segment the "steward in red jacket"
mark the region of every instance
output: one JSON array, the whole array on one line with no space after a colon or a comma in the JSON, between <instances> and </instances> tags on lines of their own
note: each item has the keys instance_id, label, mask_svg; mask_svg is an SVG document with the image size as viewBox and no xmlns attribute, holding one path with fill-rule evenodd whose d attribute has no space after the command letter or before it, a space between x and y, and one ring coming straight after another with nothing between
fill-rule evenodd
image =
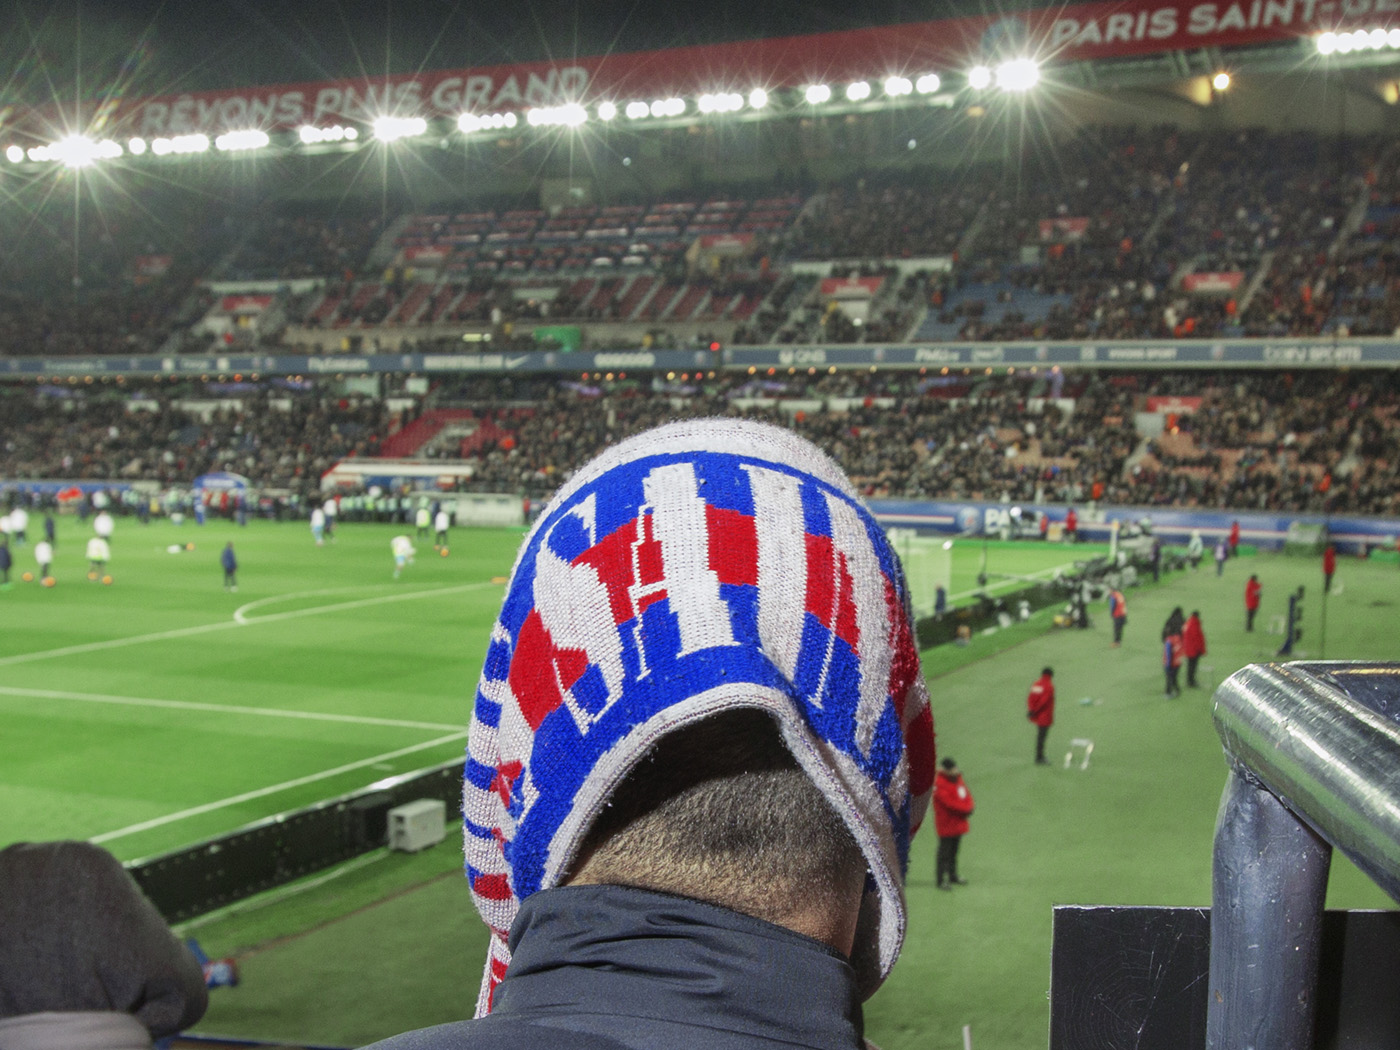
<instances>
[{"instance_id":1,"label":"steward in red jacket","mask_svg":"<svg viewBox=\"0 0 1400 1050\"><path fill-rule=\"evenodd\" d=\"M1182 653L1186 659L1187 669L1187 686L1197 688L1196 673L1198 664L1201 657L1206 654L1207 647L1199 612L1194 610L1184 624L1181 632L1182 646Z\"/></svg>"},{"instance_id":2,"label":"steward in red jacket","mask_svg":"<svg viewBox=\"0 0 1400 1050\"><path fill-rule=\"evenodd\" d=\"M1256 575L1251 575L1246 584L1244 597L1246 610L1246 631L1252 631L1254 619L1260 605L1262 587L1258 580Z\"/></svg>"},{"instance_id":3,"label":"steward in red jacket","mask_svg":"<svg viewBox=\"0 0 1400 1050\"><path fill-rule=\"evenodd\" d=\"M1330 592L1331 583L1336 569L1336 548L1329 543L1324 551L1323 558L1324 584L1324 593Z\"/></svg>"},{"instance_id":4,"label":"steward in red jacket","mask_svg":"<svg viewBox=\"0 0 1400 1050\"><path fill-rule=\"evenodd\" d=\"M1053 668L1044 667L1040 678L1032 685L1027 700L1027 717L1038 727L1035 760L1037 764L1048 764L1044 751L1045 741L1054 719L1055 692L1053 682Z\"/></svg>"},{"instance_id":5,"label":"steward in red jacket","mask_svg":"<svg viewBox=\"0 0 1400 1050\"><path fill-rule=\"evenodd\" d=\"M952 885L965 885L966 881L957 876L957 855L961 837L969 831L968 818L974 810L974 801L954 760L945 758L935 779L933 804L936 830L939 837L937 860L937 884L940 889L950 889Z\"/></svg>"}]
</instances>

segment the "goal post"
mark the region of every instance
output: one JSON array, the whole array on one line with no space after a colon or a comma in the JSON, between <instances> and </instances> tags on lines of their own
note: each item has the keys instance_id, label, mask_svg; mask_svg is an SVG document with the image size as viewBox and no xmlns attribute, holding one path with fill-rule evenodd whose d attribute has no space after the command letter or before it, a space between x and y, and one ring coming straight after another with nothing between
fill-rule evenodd
<instances>
[{"instance_id":1,"label":"goal post","mask_svg":"<svg viewBox=\"0 0 1400 1050\"><path fill-rule=\"evenodd\" d=\"M911 603L916 617L928 617L934 614L937 588L942 586L946 594L951 594L953 541L951 537L935 535L920 535L916 530L907 528L893 528L887 531L891 542L902 562L911 597Z\"/></svg>"}]
</instances>

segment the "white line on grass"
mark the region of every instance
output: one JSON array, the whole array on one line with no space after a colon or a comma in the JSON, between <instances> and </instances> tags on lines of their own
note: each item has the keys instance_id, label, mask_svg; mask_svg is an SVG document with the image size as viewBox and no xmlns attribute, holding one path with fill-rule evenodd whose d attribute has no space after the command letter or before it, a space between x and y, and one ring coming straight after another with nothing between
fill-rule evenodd
<instances>
[{"instance_id":1,"label":"white line on grass","mask_svg":"<svg viewBox=\"0 0 1400 1050\"><path fill-rule=\"evenodd\" d=\"M262 601L250 603L236 611L234 615L236 623L257 624L295 618L327 612L358 608L379 604L412 600L419 598L452 593L459 593L497 586L488 581L423 591L394 594L296 610L253 617L244 616L247 610L259 605ZM289 595L285 598L295 598L299 595ZM317 592L305 592L312 595Z\"/></svg>"},{"instance_id":2,"label":"white line on grass","mask_svg":"<svg viewBox=\"0 0 1400 1050\"><path fill-rule=\"evenodd\" d=\"M1003 580L997 583L990 583L986 588L979 588L948 597L951 602L966 598L978 596L982 594L992 594L999 591L1015 589L1018 585L1028 580L1043 577L1050 577L1054 574L1075 567L1073 562L1045 569L1032 573L1017 576L1012 579Z\"/></svg>"},{"instance_id":3,"label":"white line on grass","mask_svg":"<svg viewBox=\"0 0 1400 1050\"><path fill-rule=\"evenodd\" d=\"M252 610L268 605L311 597L320 597L350 593L362 593L369 588L364 586L331 588L288 593L255 600L239 607L234 613L234 619L243 622L252 622L259 618L246 616ZM401 597L402 589L393 584L374 585L379 589L393 588L400 593L394 596Z\"/></svg>"},{"instance_id":4,"label":"white line on grass","mask_svg":"<svg viewBox=\"0 0 1400 1050\"><path fill-rule=\"evenodd\" d=\"M460 725L343 714L159 699L0 686L0 695L64 700L226 714L249 715L398 728L443 731L459 729Z\"/></svg>"},{"instance_id":5,"label":"white line on grass","mask_svg":"<svg viewBox=\"0 0 1400 1050\"><path fill-rule=\"evenodd\" d=\"M360 600L355 602L339 603L243 620L235 619L142 635L112 639L14 655L0 658L0 667L46 659L99 651L156 641L161 641L277 621L291 618L366 606L374 604L472 591L497 586L488 582L474 583Z\"/></svg>"},{"instance_id":6,"label":"white line on grass","mask_svg":"<svg viewBox=\"0 0 1400 1050\"><path fill-rule=\"evenodd\" d=\"M162 816L92 837L89 841L99 844L246 802L357 770L374 764L443 745L467 737L466 731L459 731L429 741L370 757L323 771Z\"/></svg>"}]
</instances>

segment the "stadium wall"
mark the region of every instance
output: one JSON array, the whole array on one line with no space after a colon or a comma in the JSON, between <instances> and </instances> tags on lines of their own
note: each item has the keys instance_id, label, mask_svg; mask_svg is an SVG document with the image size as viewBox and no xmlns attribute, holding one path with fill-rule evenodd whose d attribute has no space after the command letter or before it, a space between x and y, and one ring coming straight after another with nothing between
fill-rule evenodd
<instances>
[{"instance_id":1,"label":"stadium wall","mask_svg":"<svg viewBox=\"0 0 1400 1050\"><path fill-rule=\"evenodd\" d=\"M454 374L555 373L737 369L760 370L918 368L956 368L1197 369L1400 368L1400 340L1379 338L1256 339L1174 341L1170 340L985 343L942 343L725 347L721 350L635 350L584 352L526 352L266 354L187 354L160 356L0 357L0 379L77 382L90 376L180 376L206 380L243 374L250 377L379 374Z\"/></svg>"},{"instance_id":2,"label":"stadium wall","mask_svg":"<svg viewBox=\"0 0 1400 1050\"><path fill-rule=\"evenodd\" d=\"M1208 552L1216 540L1228 535L1235 520L1241 525L1241 542L1267 550L1283 550L1290 525L1323 526L1341 553L1358 554L1378 548L1394 550L1400 533L1400 518L1339 517L1310 514L1260 513L1147 507L1078 508L1080 534L1087 540L1108 542L1113 522L1137 524L1150 518L1153 533L1167 543L1185 545L1195 529L1200 531ZM1011 504L979 502L914 502L895 500L873 500L869 503L878 521L886 528L901 527L940 534L963 535L997 535L1013 526ZM1052 522L1063 522L1067 508L1061 505L1023 504L1018 509L1046 514Z\"/></svg>"}]
</instances>

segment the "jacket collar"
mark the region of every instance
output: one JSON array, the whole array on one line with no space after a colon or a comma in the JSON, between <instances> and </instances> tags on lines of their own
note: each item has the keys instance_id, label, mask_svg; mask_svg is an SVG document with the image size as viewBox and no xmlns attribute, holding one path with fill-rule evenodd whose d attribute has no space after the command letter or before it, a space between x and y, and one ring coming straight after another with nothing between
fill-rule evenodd
<instances>
[{"instance_id":1,"label":"jacket collar","mask_svg":"<svg viewBox=\"0 0 1400 1050\"><path fill-rule=\"evenodd\" d=\"M692 899L626 887L598 885L554 888L526 897L510 933L511 966L494 996L493 1018L539 1011L607 1014L688 1023L818 1048L850 1048L863 1046L863 1021L852 968L846 958L825 944L768 922Z\"/></svg>"}]
</instances>

